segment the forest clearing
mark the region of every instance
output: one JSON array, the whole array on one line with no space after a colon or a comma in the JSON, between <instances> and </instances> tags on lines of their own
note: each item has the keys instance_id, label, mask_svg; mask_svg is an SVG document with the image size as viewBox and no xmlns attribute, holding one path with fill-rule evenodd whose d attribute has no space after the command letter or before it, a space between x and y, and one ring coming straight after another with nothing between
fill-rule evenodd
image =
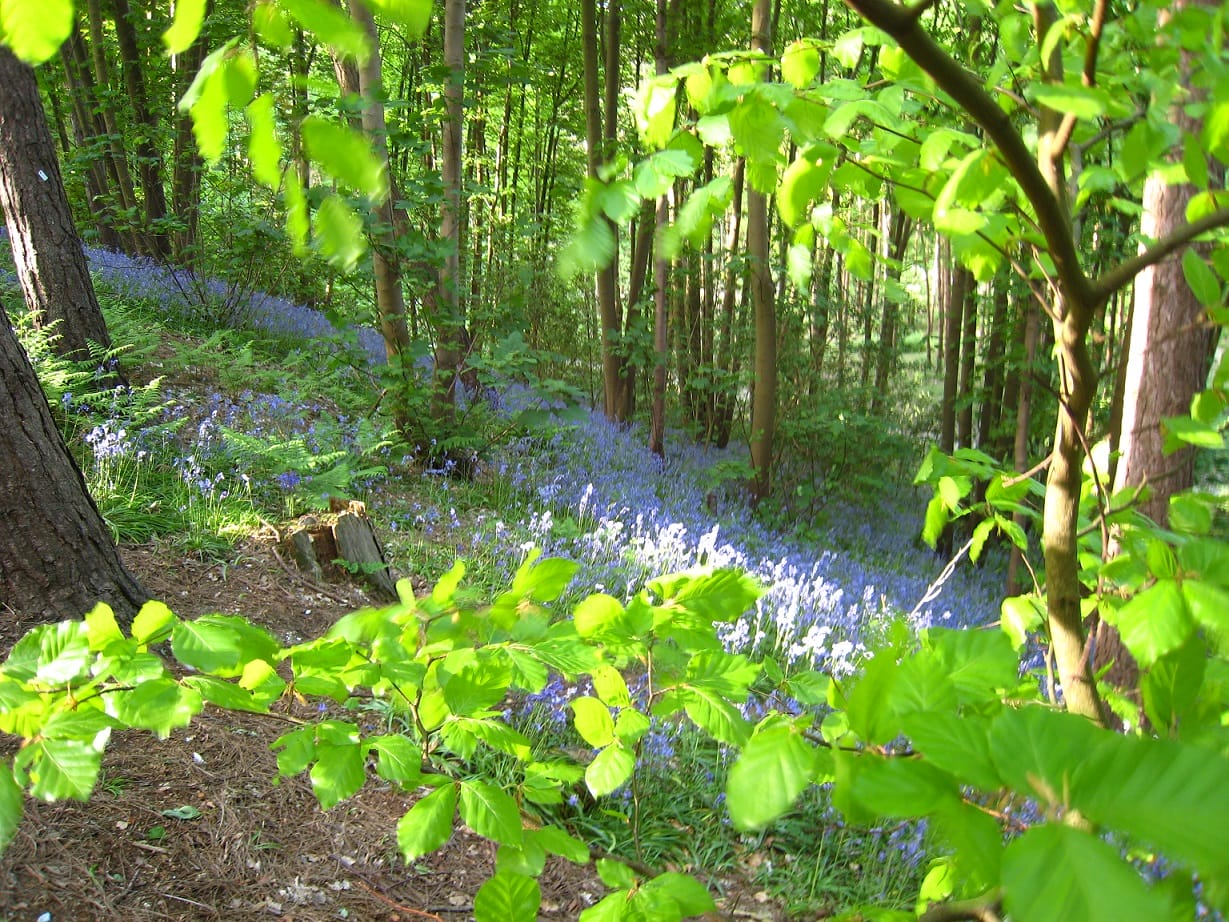
<instances>
[{"instance_id":1,"label":"forest clearing","mask_svg":"<svg viewBox=\"0 0 1229 922\"><path fill-rule=\"evenodd\" d=\"M1228 6L1191 0L1126 8L852 0L835 4L386 0L141 3L0 1L0 191L6 260L0 263L0 521L0 919L71 919L811 919L1029 922L1222 918L1229 907L1229 492L1224 440L1229 131Z\"/></svg>"}]
</instances>

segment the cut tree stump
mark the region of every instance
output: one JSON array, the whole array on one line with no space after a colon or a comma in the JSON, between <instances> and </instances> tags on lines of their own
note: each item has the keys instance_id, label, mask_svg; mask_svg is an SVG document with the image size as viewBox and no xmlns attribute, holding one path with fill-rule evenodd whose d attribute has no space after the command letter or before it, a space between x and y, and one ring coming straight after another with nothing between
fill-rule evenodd
<instances>
[{"instance_id":1,"label":"cut tree stump","mask_svg":"<svg viewBox=\"0 0 1229 922\"><path fill-rule=\"evenodd\" d=\"M317 580L337 580L361 577L377 595L393 600L398 599L394 578L372 524L362 503L331 500L330 504L335 514L324 517L304 516L286 540L299 568Z\"/></svg>"}]
</instances>

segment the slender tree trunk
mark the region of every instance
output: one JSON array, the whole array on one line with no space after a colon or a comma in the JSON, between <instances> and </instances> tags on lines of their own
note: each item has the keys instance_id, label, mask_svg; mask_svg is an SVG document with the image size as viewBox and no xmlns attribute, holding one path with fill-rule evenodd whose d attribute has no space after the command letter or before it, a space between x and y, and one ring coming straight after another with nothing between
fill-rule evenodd
<instances>
[{"instance_id":1,"label":"slender tree trunk","mask_svg":"<svg viewBox=\"0 0 1229 922\"><path fill-rule=\"evenodd\" d=\"M766 197L748 184L747 207L747 245L750 268L751 297L755 320L755 384L752 396L751 433L752 496L756 501L765 498L770 492L776 422L777 398L777 328L772 276L769 261L769 219ZM755 0L752 9L752 49L765 54L771 54L770 16L771 0Z\"/></svg>"},{"instance_id":2,"label":"slender tree trunk","mask_svg":"<svg viewBox=\"0 0 1229 922\"><path fill-rule=\"evenodd\" d=\"M443 127L442 174L444 193L439 233L447 248L439 274L436 357L435 412L437 421L451 427L454 418L456 385L467 348L467 336L460 298L461 190L462 180L463 98L465 79L465 0L447 0L445 7L444 62L448 74L444 91L446 111Z\"/></svg>"},{"instance_id":3,"label":"slender tree trunk","mask_svg":"<svg viewBox=\"0 0 1229 922\"><path fill-rule=\"evenodd\" d=\"M613 222L603 219L613 240L613 252L607 266L596 271L596 293L601 333L601 351L604 412L608 419L618 421L623 407L620 391L620 381L623 376L619 341L622 330L621 310L618 301L618 232ZM582 0L581 6L584 77L584 103L586 130L588 177L595 182L605 159L606 137L603 128L602 102L605 97L599 90L598 14L596 0ZM617 48L613 53L617 59Z\"/></svg>"},{"instance_id":4,"label":"slender tree trunk","mask_svg":"<svg viewBox=\"0 0 1229 922\"><path fill-rule=\"evenodd\" d=\"M1005 269L997 275L995 280L994 301L987 344L984 372L984 394L978 426L978 446L990 453L994 453L998 432L1000 428L1004 403L1004 385L1006 361L1006 332L1010 290L1010 276Z\"/></svg>"},{"instance_id":5,"label":"slender tree trunk","mask_svg":"<svg viewBox=\"0 0 1229 922\"><path fill-rule=\"evenodd\" d=\"M390 364L396 365L405 360L410 344L399 260L396 249L394 207L397 196L395 188L391 188L388 197L374 209L375 225L371 233L373 268L377 317ZM371 40L374 51L357 72L359 93L362 99L361 120L363 129L378 159L388 168L387 134L383 101L382 60L375 21L363 0L349 0L350 16L366 33ZM406 422L403 411L399 426L404 427Z\"/></svg>"},{"instance_id":6,"label":"slender tree trunk","mask_svg":"<svg viewBox=\"0 0 1229 922\"><path fill-rule=\"evenodd\" d=\"M958 393L962 402L957 415L957 440L961 447L973 447L973 424L975 396L974 380L977 348L977 316L978 312L977 285L970 273L962 313L962 327L960 339L960 360Z\"/></svg>"},{"instance_id":7,"label":"slender tree trunk","mask_svg":"<svg viewBox=\"0 0 1229 922\"><path fill-rule=\"evenodd\" d=\"M968 291L972 283L972 274L962 266L951 266L940 269L948 274L948 281L945 286L946 302L943 306L944 328L942 349L944 362L943 395L942 399L940 449L949 454L955 450L956 442L958 386L959 382L961 330L964 306L968 298Z\"/></svg>"},{"instance_id":8,"label":"slender tree trunk","mask_svg":"<svg viewBox=\"0 0 1229 922\"><path fill-rule=\"evenodd\" d=\"M669 342L668 307L669 263L658 246L655 250L654 271L656 288L654 304L654 369L649 441L650 452L664 457L665 401L667 379L667 357ZM668 70L667 0L657 0L655 27L655 70L659 76ZM667 199L664 195L659 198L656 208L656 225L659 235L668 222L669 214Z\"/></svg>"},{"instance_id":9,"label":"slender tree trunk","mask_svg":"<svg viewBox=\"0 0 1229 922\"><path fill-rule=\"evenodd\" d=\"M144 214L144 232L154 257L164 261L171 256L171 243L167 225L167 206L161 175L162 156L157 145L157 112L149 107L142 57L133 23L133 15L128 0L112 0L116 16L114 23L125 87L133 110L135 129L129 141L134 147L143 196Z\"/></svg>"},{"instance_id":10,"label":"slender tree trunk","mask_svg":"<svg viewBox=\"0 0 1229 922\"><path fill-rule=\"evenodd\" d=\"M194 139L190 114L176 109L173 124L173 155L171 190L171 208L176 224L172 240L175 261L191 267L196 258L199 233L199 215L201 200L201 186L205 165ZM207 49L207 44L203 36L174 61L175 100L183 97L203 62ZM289 134L292 145L301 145L296 123ZM205 13L206 21L213 11L213 0L208 0ZM292 79L292 94L297 92Z\"/></svg>"},{"instance_id":11,"label":"slender tree trunk","mask_svg":"<svg viewBox=\"0 0 1229 922\"><path fill-rule=\"evenodd\" d=\"M116 188L121 209L127 216L138 212L138 204L126 154L121 141L123 135L114 106L106 97L107 89L113 85L113 77L106 53L105 26L99 0L88 0L87 5L91 40L88 48L93 62L97 104L97 110L110 151L110 161L116 174ZM127 234L133 252L152 256L150 245L139 228L128 219Z\"/></svg>"}]
</instances>

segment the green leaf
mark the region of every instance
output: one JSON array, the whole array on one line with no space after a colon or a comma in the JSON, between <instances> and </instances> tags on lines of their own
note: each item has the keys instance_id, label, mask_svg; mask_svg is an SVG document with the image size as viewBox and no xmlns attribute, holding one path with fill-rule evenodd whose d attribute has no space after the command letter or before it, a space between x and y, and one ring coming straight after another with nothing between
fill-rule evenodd
<instances>
[{"instance_id":1,"label":"green leaf","mask_svg":"<svg viewBox=\"0 0 1229 922\"><path fill-rule=\"evenodd\" d=\"M522 826L519 809L512 797L496 786L481 781L472 780L460 782L460 817L477 834L500 843L519 846L522 840Z\"/></svg>"},{"instance_id":2,"label":"green leaf","mask_svg":"<svg viewBox=\"0 0 1229 922\"><path fill-rule=\"evenodd\" d=\"M1167 902L1156 892L1149 889L1129 865L1122 860L1114 848L1083 831L1063 825L1050 824L1035 827L1009 845L1003 860L1004 905L1014 922L1120 922L1125 919L1140 922L1170 920Z\"/></svg>"},{"instance_id":3,"label":"green leaf","mask_svg":"<svg viewBox=\"0 0 1229 922\"><path fill-rule=\"evenodd\" d=\"M741 103L729 112L728 116L730 128L735 144L748 161L774 165L781 159L780 150L786 126L783 118L777 109L760 92L748 92L743 98Z\"/></svg>"},{"instance_id":4,"label":"green leaf","mask_svg":"<svg viewBox=\"0 0 1229 922\"><path fill-rule=\"evenodd\" d=\"M174 16L171 26L163 33L162 40L169 55L177 55L187 50L199 36L204 18L207 4L206 0L177 0L174 6Z\"/></svg>"},{"instance_id":5,"label":"green leaf","mask_svg":"<svg viewBox=\"0 0 1229 922\"><path fill-rule=\"evenodd\" d=\"M700 247L711 231L713 220L728 207L732 198L732 184L729 177L719 176L711 182L692 191L677 213L672 229L694 247ZM679 242L675 241L666 247L665 252L667 256L677 255ZM671 241L662 241L665 245Z\"/></svg>"},{"instance_id":6,"label":"green leaf","mask_svg":"<svg viewBox=\"0 0 1229 922\"><path fill-rule=\"evenodd\" d=\"M1194 626L1180 585L1176 579L1160 579L1152 586L1136 594L1110 617L1108 610L1102 615L1117 628L1124 643L1142 667L1147 668L1162 656L1182 646L1190 636Z\"/></svg>"},{"instance_id":7,"label":"green leaf","mask_svg":"<svg viewBox=\"0 0 1229 922\"><path fill-rule=\"evenodd\" d=\"M705 686L687 686L680 690L687 714L695 724L719 742L735 746L743 746L750 736L749 725L738 709L720 695Z\"/></svg>"},{"instance_id":8,"label":"green leaf","mask_svg":"<svg viewBox=\"0 0 1229 922\"><path fill-rule=\"evenodd\" d=\"M443 695L450 711L456 716L471 716L499 704L507 694L511 681L511 667L505 658L486 651L480 651L476 656L469 650L459 652L467 655L456 672L452 672L455 654L446 659L440 677Z\"/></svg>"},{"instance_id":9,"label":"green leaf","mask_svg":"<svg viewBox=\"0 0 1229 922\"><path fill-rule=\"evenodd\" d=\"M1224 438L1216 427L1189 417L1170 417L1163 420L1162 429L1164 434L1163 451L1169 454L1190 445L1200 448L1219 450L1225 447Z\"/></svg>"},{"instance_id":10,"label":"green leaf","mask_svg":"<svg viewBox=\"0 0 1229 922\"><path fill-rule=\"evenodd\" d=\"M169 818L184 821L199 819L203 813L196 807L191 805L185 805L180 807L160 811L160 815Z\"/></svg>"},{"instance_id":11,"label":"green leaf","mask_svg":"<svg viewBox=\"0 0 1229 922\"><path fill-rule=\"evenodd\" d=\"M1017 792L1033 795L1044 805L1064 806L1068 804L1075 775L1089 754L1107 734L1082 717L1037 706L1027 706L1016 709L1006 709L994 719L990 734L991 757L1000 777Z\"/></svg>"},{"instance_id":12,"label":"green leaf","mask_svg":"<svg viewBox=\"0 0 1229 922\"><path fill-rule=\"evenodd\" d=\"M689 875L677 872L665 872L645 882L640 891L648 894L659 893L677 905L679 918L690 918L716 911L716 903L707 888L697 880Z\"/></svg>"},{"instance_id":13,"label":"green leaf","mask_svg":"<svg viewBox=\"0 0 1229 922\"><path fill-rule=\"evenodd\" d=\"M1182 266L1184 277L1192 292L1201 304L1208 306L1215 306L1223 303L1222 288L1219 278L1195 249L1187 248L1182 255Z\"/></svg>"},{"instance_id":14,"label":"green leaf","mask_svg":"<svg viewBox=\"0 0 1229 922\"><path fill-rule=\"evenodd\" d=\"M937 546L937 542L949 520L949 512L942 496L937 491L927 505L922 536L924 542L933 549Z\"/></svg>"},{"instance_id":15,"label":"green leaf","mask_svg":"<svg viewBox=\"0 0 1229 922\"><path fill-rule=\"evenodd\" d=\"M313 115L303 120L300 130L310 157L328 173L354 191L363 194L376 201L382 201L388 194L388 178L385 166L373 152L370 142L360 132L317 115Z\"/></svg>"},{"instance_id":16,"label":"green leaf","mask_svg":"<svg viewBox=\"0 0 1229 922\"><path fill-rule=\"evenodd\" d=\"M384 18L400 25L404 29L403 39L409 42L415 42L422 38L429 24L433 5L431 0L368 0L373 10Z\"/></svg>"},{"instance_id":17,"label":"green leaf","mask_svg":"<svg viewBox=\"0 0 1229 922\"><path fill-rule=\"evenodd\" d=\"M590 861L590 853L587 845L558 827L547 825L525 835L532 835L535 842L548 852L562 857L576 864L584 864Z\"/></svg>"},{"instance_id":18,"label":"green leaf","mask_svg":"<svg viewBox=\"0 0 1229 922\"><path fill-rule=\"evenodd\" d=\"M557 557L538 559L521 566L515 574L511 591L524 598L530 598L538 602L545 603L555 601L569 585L579 567L576 562Z\"/></svg>"},{"instance_id":19,"label":"green leaf","mask_svg":"<svg viewBox=\"0 0 1229 922\"><path fill-rule=\"evenodd\" d=\"M91 743L72 739L45 739L30 744L22 749L15 762L15 767L25 767L30 775L30 795L49 802L68 798L88 800L96 782L101 763L102 752Z\"/></svg>"},{"instance_id":20,"label":"green leaf","mask_svg":"<svg viewBox=\"0 0 1229 922\"><path fill-rule=\"evenodd\" d=\"M617 742L605 747L586 768L584 777L587 787L594 797L606 796L616 790L629 780L635 768L635 755Z\"/></svg>"},{"instance_id":21,"label":"green leaf","mask_svg":"<svg viewBox=\"0 0 1229 922\"><path fill-rule=\"evenodd\" d=\"M817 763L815 750L790 726L774 725L759 730L753 735L730 770L727 783L727 802L731 817L736 827L746 830L762 827L786 812L814 779Z\"/></svg>"},{"instance_id":22,"label":"green leaf","mask_svg":"<svg viewBox=\"0 0 1229 922\"><path fill-rule=\"evenodd\" d=\"M84 618L90 651L102 651L107 649L112 643L123 642L124 638L113 611L110 606L103 602L99 602Z\"/></svg>"},{"instance_id":23,"label":"green leaf","mask_svg":"<svg viewBox=\"0 0 1229 922\"><path fill-rule=\"evenodd\" d=\"M316 749L316 763L311 767L310 778L314 793L322 809L327 810L358 792L365 782L365 771L364 748L356 741L339 745L320 741Z\"/></svg>"},{"instance_id":24,"label":"green leaf","mask_svg":"<svg viewBox=\"0 0 1229 922\"><path fill-rule=\"evenodd\" d=\"M931 628L926 631L926 642L956 690L961 703L976 703L999 700L1001 690L1013 688L1018 680L1018 658L1008 638L1001 632L984 630Z\"/></svg>"},{"instance_id":25,"label":"green leaf","mask_svg":"<svg viewBox=\"0 0 1229 922\"><path fill-rule=\"evenodd\" d=\"M666 75L651 79L642 84L635 112L642 139L649 148L660 149L667 145L674 128L677 82L674 77Z\"/></svg>"},{"instance_id":26,"label":"green leaf","mask_svg":"<svg viewBox=\"0 0 1229 922\"><path fill-rule=\"evenodd\" d=\"M799 89L808 86L815 78L820 68L820 54L814 43L810 41L799 40L792 43L787 47L781 58L781 75L786 82Z\"/></svg>"},{"instance_id":27,"label":"green leaf","mask_svg":"<svg viewBox=\"0 0 1229 922\"><path fill-rule=\"evenodd\" d=\"M131 629L131 637L141 644L154 644L162 642L170 636L174 625L178 620L164 603L152 600L145 603L134 618Z\"/></svg>"},{"instance_id":28,"label":"green leaf","mask_svg":"<svg viewBox=\"0 0 1229 922\"><path fill-rule=\"evenodd\" d=\"M1204 678L1208 659L1206 646L1200 639L1193 637L1185 645L1158 659L1141 677L1140 686L1145 712L1154 728L1163 735L1176 732L1182 720L1195 706Z\"/></svg>"},{"instance_id":29,"label":"green leaf","mask_svg":"<svg viewBox=\"0 0 1229 922\"><path fill-rule=\"evenodd\" d=\"M888 758L865 755L857 760L857 770L853 777L849 794L863 806L879 816L905 818L926 816L943 806L958 802L959 796L958 788L951 777L925 761Z\"/></svg>"},{"instance_id":30,"label":"green leaf","mask_svg":"<svg viewBox=\"0 0 1229 922\"><path fill-rule=\"evenodd\" d=\"M1223 781L1229 774L1229 758L1199 747L1146 738L1126 737L1102 732L1097 747L1083 754L1071 801L1088 819L1125 833L1162 850L1170 858L1187 861L1210 879L1222 879L1229 871L1229 791Z\"/></svg>"},{"instance_id":31,"label":"green leaf","mask_svg":"<svg viewBox=\"0 0 1229 922\"><path fill-rule=\"evenodd\" d=\"M34 3L29 0L0 0L0 41L9 46L17 57L30 64L39 64L54 56L72 31L74 22L73 0L50 0Z\"/></svg>"},{"instance_id":32,"label":"green leaf","mask_svg":"<svg viewBox=\"0 0 1229 922\"><path fill-rule=\"evenodd\" d=\"M692 174L697 163L693 155L684 150L666 149L654 154L637 164L634 173L634 188L641 198L654 199L664 194L672 188L675 179Z\"/></svg>"},{"instance_id":33,"label":"green leaf","mask_svg":"<svg viewBox=\"0 0 1229 922\"><path fill-rule=\"evenodd\" d=\"M24 798L21 785L15 779L11 765L3 762L0 766L0 853L4 852L12 841L20 824L24 809Z\"/></svg>"},{"instance_id":34,"label":"green leaf","mask_svg":"<svg viewBox=\"0 0 1229 922\"><path fill-rule=\"evenodd\" d=\"M451 838L457 803L457 787L449 783L438 788L416 803L397 823L397 840L403 859L408 864L439 848Z\"/></svg>"},{"instance_id":35,"label":"green leaf","mask_svg":"<svg viewBox=\"0 0 1229 922\"><path fill-rule=\"evenodd\" d=\"M227 710L257 713L268 713L267 702L257 700L250 691L235 684L216 677L194 675L185 677L183 683L194 689L204 701Z\"/></svg>"},{"instance_id":36,"label":"green leaf","mask_svg":"<svg viewBox=\"0 0 1229 922\"><path fill-rule=\"evenodd\" d=\"M80 621L63 621L44 627L38 634L39 652L34 680L45 685L61 685L86 676L93 658L90 648L86 625Z\"/></svg>"},{"instance_id":37,"label":"green leaf","mask_svg":"<svg viewBox=\"0 0 1229 922\"><path fill-rule=\"evenodd\" d=\"M620 672L608 664L603 664L591 676L595 692L602 703L610 707L622 708L632 706L631 697L625 680ZM593 744L600 746L607 743Z\"/></svg>"},{"instance_id":38,"label":"green leaf","mask_svg":"<svg viewBox=\"0 0 1229 922\"><path fill-rule=\"evenodd\" d=\"M174 728L187 726L202 709L201 694L195 689L181 684L170 678L161 678L142 683L130 690L114 694L109 702L115 717L131 727L150 730L164 740Z\"/></svg>"},{"instance_id":39,"label":"green leaf","mask_svg":"<svg viewBox=\"0 0 1229 922\"><path fill-rule=\"evenodd\" d=\"M1095 119L1105 115L1109 105L1109 98L1106 91L1098 87L1089 87L1073 84L1046 84L1034 83L1030 88L1032 97L1040 104L1057 112L1074 115L1080 119Z\"/></svg>"},{"instance_id":40,"label":"green leaf","mask_svg":"<svg viewBox=\"0 0 1229 922\"><path fill-rule=\"evenodd\" d=\"M902 722L904 731L917 751L921 752L929 761L964 783L973 785L987 791L993 791L1003 784L991 757L989 738L990 723L987 719L970 714L933 714L920 712L905 716Z\"/></svg>"},{"instance_id":41,"label":"green leaf","mask_svg":"<svg viewBox=\"0 0 1229 922\"><path fill-rule=\"evenodd\" d=\"M1014 649L1018 651L1023 647L1030 635L1040 629L1045 620L1045 610L1042 602L1034 594L1006 597L1001 604L1001 628L1008 637Z\"/></svg>"},{"instance_id":42,"label":"green leaf","mask_svg":"<svg viewBox=\"0 0 1229 922\"><path fill-rule=\"evenodd\" d=\"M595 861L595 867L601 880L607 887L617 890L628 890L634 888L637 883L636 877L633 871L623 863L613 859L602 858Z\"/></svg>"},{"instance_id":43,"label":"green leaf","mask_svg":"<svg viewBox=\"0 0 1229 922\"><path fill-rule=\"evenodd\" d=\"M486 881L480 888L474 899L474 912L475 922L536 922L541 901L541 894L538 882L532 877L521 874L500 871Z\"/></svg>"},{"instance_id":44,"label":"green leaf","mask_svg":"<svg viewBox=\"0 0 1229 922\"><path fill-rule=\"evenodd\" d=\"M784 171L778 192L777 207L782 219L788 227L793 228L809 218L811 204L827 186L827 181L831 173L832 163L828 161L821 165L814 162L806 156L800 156Z\"/></svg>"},{"instance_id":45,"label":"green leaf","mask_svg":"<svg viewBox=\"0 0 1229 922\"><path fill-rule=\"evenodd\" d=\"M569 702L574 714L574 723L577 731L585 741L595 748L605 747L614 740L614 721L606 704L590 696L580 696Z\"/></svg>"},{"instance_id":46,"label":"green leaf","mask_svg":"<svg viewBox=\"0 0 1229 922\"><path fill-rule=\"evenodd\" d=\"M337 195L329 195L315 212L313 221L317 244L322 255L331 263L346 272L351 271L366 250L362 220L349 205Z\"/></svg>"},{"instance_id":47,"label":"green leaf","mask_svg":"<svg viewBox=\"0 0 1229 922\"><path fill-rule=\"evenodd\" d=\"M372 51L371 44L363 28L341 10L322 0L278 0L280 6L306 31L315 35L318 40L336 51L343 57L356 59L360 64L365 63Z\"/></svg>"},{"instance_id":48,"label":"green leaf","mask_svg":"<svg viewBox=\"0 0 1229 922\"><path fill-rule=\"evenodd\" d=\"M627 745L631 745L646 735L651 727L650 719L634 708L625 707L619 713L615 723L614 730L615 736Z\"/></svg>"},{"instance_id":49,"label":"green leaf","mask_svg":"<svg viewBox=\"0 0 1229 922\"><path fill-rule=\"evenodd\" d=\"M1209 582L1198 580L1187 579L1182 582L1182 595L1189 611L1194 619L1216 642L1216 647L1222 651L1229 649L1229 592Z\"/></svg>"},{"instance_id":50,"label":"green leaf","mask_svg":"<svg viewBox=\"0 0 1229 922\"><path fill-rule=\"evenodd\" d=\"M272 94L264 93L257 97L248 105L247 112L250 129L248 152L253 175L257 180L270 189L276 191L281 183L281 145L277 137L274 115L274 100Z\"/></svg>"},{"instance_id":51,"label":"green leaf","mask_svg":"<svg viewBox=\"0 0 1229 922\"><path fill-rule=\"evenodd\" d=\"M264 44L281 49L288 49L293 45L294 33L285 14L273 0L260 0L251 10L252 25L256 34Z\"/></svg>"}]
</instances>

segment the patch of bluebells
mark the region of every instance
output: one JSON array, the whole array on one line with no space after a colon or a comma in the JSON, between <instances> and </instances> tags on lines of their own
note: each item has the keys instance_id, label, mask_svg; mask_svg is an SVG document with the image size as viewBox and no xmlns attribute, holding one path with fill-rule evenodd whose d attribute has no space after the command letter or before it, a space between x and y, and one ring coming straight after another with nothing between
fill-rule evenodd
<instances>
[{"instance_id":1,"label":"patch of bluebells","mask_svg":"<svg viewBox=\"0 0 1229 922\"><path fill-rule=\"evenodd\" d=\"M622 430L594 412L578 425L558 428L547 437L527 437L515 443L495 462L500 473L530 499L528 511L519 522L499 524L489 536L488 552L504 553L510 571L521 561L525 541L581 564L574 585L586 592L595 587L627 600L656 575L703 565L741 568L758 577L766 591L753 608L721 628L723 642L732 651L774 655L782 663L816 667L840 675L849 673L866 657L889 621L911 612L942 564L918 543L925 500L909 491L876 509L831 508L820 540L828 549L818 550L813 541L759 522L736 494L703 489L715 465L731 462L737 452L706 449L679 437L669 444L665 460L648 453L640 430ZM1002 569L992 561L980 568L960 567L932 601L910 617L911 627L983 625L998 617ZM516 390L504 395L505 405L517 408Z\"/></svg>"},{"instance_id":2,"label":"patch of bluebells","mask_svg":"<svg viewBox=\"0 0 1229 922\"><path fill-rule=\"evenodd\" d=\"M241 292L221 280L200 278L188 270L161 265L150 259L97 248L84 247L92 275L113 291L160 305L170 316L215 321L219 303L224 314L234 325L289 338L314 341L335 340L339 333L322 312L269 294ZM385 362L385 347L380 333L369 327L353 327L348 330L356 337L359 348L372 366Z\"/></svg>"}]
</instances>

